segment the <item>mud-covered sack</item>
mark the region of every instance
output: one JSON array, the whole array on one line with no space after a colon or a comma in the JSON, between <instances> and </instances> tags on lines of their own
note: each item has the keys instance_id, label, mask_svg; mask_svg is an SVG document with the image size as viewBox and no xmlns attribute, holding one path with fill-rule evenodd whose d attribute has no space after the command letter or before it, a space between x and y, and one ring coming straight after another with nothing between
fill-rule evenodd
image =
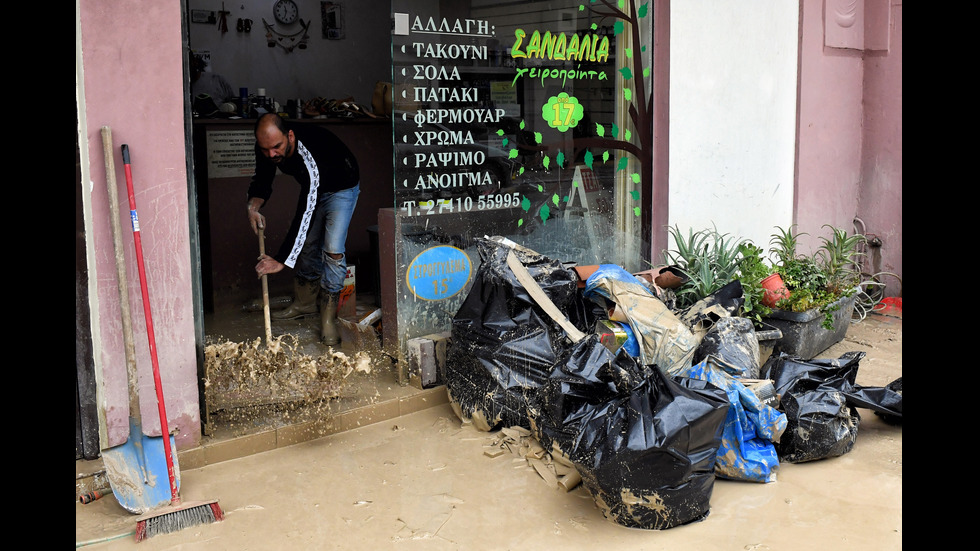
<instances>
[{"instance_id":1,"label":"mud-covered sack","mask_svg":"<svg viewBox=\"0 0 980 551\"><path fill-rule=\"evenodd\" d=\"M763 369L765 378L772 379L778 395L783 395L782 388L789 386L799 379L805 379L818 382L824 387L836 389L843 394L850 406L866 408L895 420L900 420L902 416L902 404L901 377L883 387L864 386L856 383L860 362L867 353L859 351L849 351L836 358L817 358L806 360L782 353L769 359Z\"/></svg>"},{"instance_id":2,"label":"mud-covered sack","mask_svg":"<svg viewBox=\"0 0 980 551\"><path fill-rule=\"evenodd\" d=\"M851 451L856 440L860 419L857 409L848 404L843 394L831 388L819 388L807 389L811 381L801 381L800 385L795 387L784 396L780 403L780 407L787 416L788 426L776 448L781 460L792 463L799 463L841 456Z\"/></svg>"},{"instance_id":3,"label":"mud-covered sack","mask_svg":"<svg viewBox=\"0 0 980 551\"><path fill-rule=\"evenodd\" d=\"M692 357L692 364L697 364L703 361L710 355L732 375L739 378L758 379L761 369L759 346L753 323L750 319L742 317L722 317L715 322L705 334Z\"/></svg>"},{"instance_id":4,"label":"mud-covered sack","mask_svg":"<svg viewBox=\"0 0 980 551\"><path fill-rule=\"evenodd\" d=\"M855 387L855 381L859 362L864 356L865 352L849 352L836 359L803 360L783 354L769 360L763 370L763 376L773 380L779 400L779 409L787 416L787 427L776 446L780 459L792 463L799 463L841 456L851 451L856 440L861 418L855 406L850 405L848 395Z\"/></svg>"},{"instance_id":5,"label":"mud-covered sack","mask_svg":"<svg viewBox=\"0 0 980 551\"><path fill-rule=\"evenodd\" d=\"M572 461L591 495L606 518L623 526L647 529L665 529L701 520L707 515L715 478L714 466L728 404L724 391L704 381L671 377L654 367L642 366L630 355L622 351L614 355L591 335L578 343L568 358L538 391L539 414L536 432L545 434L543 446L558 450Z\"/></svg>"},{"instance_id":6,"label":"mud-covered sack","mask_svg":"<svg viewBox=\"0 0 980 551\"><path fill-rule=\"evenodd\" d=\"M552 453L572 459L572 451L581 436L582 422L599 406L628 393L652 375L653 368L640 365L634 357L622 348L614 353L601 343L597 335L593 333L576 343L562 362L554 369L533 398L529 400L529 416L532 433L545 449Z\"/></svg>"},{"instance_id":7,"label":"mud-covered sack","mask_svg":"<svg viewBox=\"0 0 980 551\"><path fill-rule=\"evenodd\" d=\"M665 370L688 366L699 342L687 325L682 321L636 277L617 265L603 264L587 278L583 295L591 299L602 298L615 306L610 319L628 323L636 336L639 344L640 362L645 365L656 365Z\"/></svg>"},{"instance_id":8,"label":"mud-covered sack","mask_svg":"<svg viewBox=\"0 0 980 551\"><path fill-rule=\"evenodd\" d=\"M712 354L702 361L687 369L679 371L676 375L706 381L725 391L729 406L723 429L721 443L716 456L715 473L720 477L728 479L757 482L775 482L780 460L775 444L787 428L787 417L779 411L763 403L753 391L747 387L725 367L719 364Z\"/></svg>"},{"instance_id":9,"label":"mud-covered sack","mask_svg":"<svg viewBox=\"0 0 980 551\"><path fill-rule=\"evenodd\" d=\"M530 428L527 412L527 399L534 393L571 346L564 329L536 303L517 279L505 260L512 248L496 240L478 239L477 246L482 261L469 292L454 316L452 324L452 345L447 353L446 368L446 385L451 404L462 421L471 421L479 429L488 431L500 426L518 426ZM560 262L517 246L514 253L543 291L571 323L580 328L593 327L596 320L577 288L577 275Z\"/></svg>"}]
</instances>

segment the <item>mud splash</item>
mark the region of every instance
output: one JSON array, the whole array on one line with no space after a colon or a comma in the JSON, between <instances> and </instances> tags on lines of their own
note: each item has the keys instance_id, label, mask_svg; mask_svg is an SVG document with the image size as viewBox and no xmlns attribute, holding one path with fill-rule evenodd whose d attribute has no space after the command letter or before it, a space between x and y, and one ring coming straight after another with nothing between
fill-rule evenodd
<instances>
[{"instance_id":1,"label":"mud splash","mask_svg":"<svg viewBox=\"0 0 980 551\"><path fill-rule=\"evenodd\" d=\"M205 346L204 377L206 407L209 413L221 412L223 418L246 429L259 417L266 418L269 409L277 413L273 417L283 424L329 419L331 399L344 396L350 388L350 376L355 373L370 374L372 370L371 358L366 352L358 351L352 356L330 348L318 356L301 352L299 339L289 334L274 337L265 345L261 337L247 343L216 339Z\"/></svg>"}]
</instances>

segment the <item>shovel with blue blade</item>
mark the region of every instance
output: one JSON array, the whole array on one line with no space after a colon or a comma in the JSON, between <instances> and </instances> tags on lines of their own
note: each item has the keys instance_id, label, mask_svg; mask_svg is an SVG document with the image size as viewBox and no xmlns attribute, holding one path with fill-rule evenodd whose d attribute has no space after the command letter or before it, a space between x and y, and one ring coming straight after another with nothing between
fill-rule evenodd
<instances>
[{"instance_id":1,"label":"shovel with blue blade","mask_svg":"<svg viewBox=\"0 0 980 551\"><path fill-rule=\"evenodd\" d=\"M102 131L111 217L120 299L121 317L127 367L127 380L129 396L129 436L125 443L102 450L101 454L113 494L124 509L134 514L143 514L153 509L170 504L172 498L164 437L153 437L143 434L138 389L138 376L131 320L127 277L118 203L112 147L111 129L103 126ZM170 449L176 449L173 437L168 435L170 439ZM179 475L175 481L179 488Z\"/></svg>"}]
</instances>

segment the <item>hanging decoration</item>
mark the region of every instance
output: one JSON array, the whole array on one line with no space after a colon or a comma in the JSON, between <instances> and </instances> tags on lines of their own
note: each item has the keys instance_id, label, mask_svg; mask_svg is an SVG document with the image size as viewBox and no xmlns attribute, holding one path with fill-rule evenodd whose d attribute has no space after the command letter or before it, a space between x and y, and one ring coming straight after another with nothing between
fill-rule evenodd
<instances>
[{"instance_id":1,"label":"hanging decoration","mask_svg":"<svg viewBox=\"0 0 980 551\"><path fill-rule=\"evenodd\" d=\"M284 49L287 53L292 52L295 48L306 49L309 38L308 30L310 25L310 21L298 20L301 26L300 30L292 34L285 34L277 30L263 18L263 23L265 27L268 47L272 48L278 45Z\"/></svg>"},{"instance_id":2,"label":"hanging decoration","mask_svg":"<svg viewBox=\"0 0 980 551\"><path fill-rule=\"evenodd\" d=\"M218 30L223 34L228 32L227 17L231 12L225 9L224 2L222 2L222 7L219 14Z\"/></svg>"}]
</instances>

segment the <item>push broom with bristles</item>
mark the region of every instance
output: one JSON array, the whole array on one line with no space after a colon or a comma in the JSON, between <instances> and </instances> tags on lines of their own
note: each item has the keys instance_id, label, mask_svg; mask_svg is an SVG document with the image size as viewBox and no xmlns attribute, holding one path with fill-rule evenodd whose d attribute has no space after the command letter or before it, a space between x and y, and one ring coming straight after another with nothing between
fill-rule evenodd
<instances>
[{"instance_id":1,"label":"push broom with bristles","mask_svg":"<svg viewBox=\"0 0 980 551\"><path fill-rule=\"evenodd\" d=\"M171 503L167 506L161 507L144 514L137 519L136 538L137 543L155 535L174 532L197 525L211 523L223 520L224 515L216 500L187 502L182 503L178 490L173 449L170 443L168 423L152 322L137 212L135 202L132 173L128 145L122 144L122 149L136 253L148 339L153 371L156 394L171 494Z\"/></svg>"}]
</instances>

